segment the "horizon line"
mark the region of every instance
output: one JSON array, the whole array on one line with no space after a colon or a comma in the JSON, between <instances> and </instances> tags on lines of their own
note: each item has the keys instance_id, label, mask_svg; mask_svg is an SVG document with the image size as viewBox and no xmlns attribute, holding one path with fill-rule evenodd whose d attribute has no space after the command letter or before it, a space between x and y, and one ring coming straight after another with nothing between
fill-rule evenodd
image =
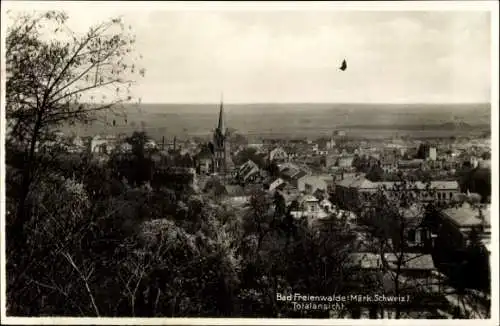
<instances>
[{"instance_id":1,"label":"horizon line","mask_svg":"<svg viewBox=\"0 0 500 326\"><path fill-rule=\"evenodd\" d=\"M259 101L253 102L223 102L224 104L233 105L250 105L275 104L279 105L296 104L313 104L344 105L490 105L491 107L491 102L445 102L303 102L299 101L295 102L291 101L292 102L257 102ZM208 102L189 102L180 101L176 102L146 102L136 103L130 102L125 104L139 105L143 104L164 105L220 105L220 101Z\"/></svg>"}]
</instances>

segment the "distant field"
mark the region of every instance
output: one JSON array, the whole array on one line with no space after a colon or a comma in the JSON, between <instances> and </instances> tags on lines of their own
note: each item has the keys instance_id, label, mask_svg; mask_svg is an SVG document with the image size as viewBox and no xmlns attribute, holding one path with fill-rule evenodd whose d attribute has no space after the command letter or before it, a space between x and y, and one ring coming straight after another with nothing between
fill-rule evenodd
<instances>
[{"instance_id":1,"label":"distant field","mask_svg":"<svg viewBox=\"0 0 500 326\"><path fill-rule=\"evenodd\" d=\"M227 127L236 129L239 133L257 136L280 137L312 137L331 134L332 131L339 129L345 130L353 137L382 138L396 136L427 137L472 136L488 131L490 127L491 113L489 104L445 105L415 105L321 104L226 104L225 109ZM217 104L143 104L140 108L134 105L126 106L127 124L123 118L116 118L109 116L108 121L116 120L116 126L105 126L99 123L88 126L64 127L65 131L73 131L82 136L103 133L127 133L144 128L153 138L198 136L209 135L215 127L217 123L219 109Z\"/></svg>"}]
</instances>

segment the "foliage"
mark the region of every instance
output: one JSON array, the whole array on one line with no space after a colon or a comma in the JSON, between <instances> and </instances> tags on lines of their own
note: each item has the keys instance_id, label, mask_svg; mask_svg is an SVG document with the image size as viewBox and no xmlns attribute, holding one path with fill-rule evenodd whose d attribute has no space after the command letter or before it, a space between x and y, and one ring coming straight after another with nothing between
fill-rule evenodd
<instances>
[{"instance_id":1,"label":"foliage","mask_svg":"<svg viewBox=\"0 0 500 326\"><path fill-rule=\"evenodd\" d=\"M384 172L382 168L379 166L372 166L368 173L366 174L366 178L371 181L374 182L384 181L383 180L384 176Z\"/></svg>"},{"instance_id":2,"label":"foliage","mask_svg":"<svg viewBox=\"0 0 500 326\"><path fill-rule=\"evenodd\" d=\"M249 160L254 161L252 162L256 163L259 168L264 168L266 165L266 161L263 155L259 153L258 153L257 149L256 149L252 147L246 147L237 153L233 160L236 166L242 165L243 164Z\"/></svg>"}]
</instances>

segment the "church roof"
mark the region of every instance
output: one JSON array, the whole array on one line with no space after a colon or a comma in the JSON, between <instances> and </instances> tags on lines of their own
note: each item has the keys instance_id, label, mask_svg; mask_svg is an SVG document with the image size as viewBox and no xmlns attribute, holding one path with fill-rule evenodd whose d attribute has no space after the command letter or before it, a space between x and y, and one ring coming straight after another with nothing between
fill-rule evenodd
<instances>
[{"instance_id":1,"label":"church roof","mask_svg":"<svg viewBox=\"0 0 500 326\"><path fill-rule=\"evenodd\" d=\"M221 98L219 117L217 130L223 135L225 135L226 132L225 127L224 107L223 104L222 99Z\"/></svg>"}]
</instances>

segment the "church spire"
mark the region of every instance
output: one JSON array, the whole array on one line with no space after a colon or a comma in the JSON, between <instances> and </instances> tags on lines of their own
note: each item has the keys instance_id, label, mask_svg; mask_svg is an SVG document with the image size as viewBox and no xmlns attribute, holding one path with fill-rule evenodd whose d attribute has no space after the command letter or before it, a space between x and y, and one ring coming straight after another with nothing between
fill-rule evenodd
<instances>
[{"instance_id":1,"label":"church spire","mask_svg":"<svg viewBox=\"0 0 500 326\"><path fill-rule=\"evenodd\" d=\"M223 101L223 94L221 94L220 110L219 114L218 129L221 134L225 134L224 112Z\"/></svg>"}]
</instances>

